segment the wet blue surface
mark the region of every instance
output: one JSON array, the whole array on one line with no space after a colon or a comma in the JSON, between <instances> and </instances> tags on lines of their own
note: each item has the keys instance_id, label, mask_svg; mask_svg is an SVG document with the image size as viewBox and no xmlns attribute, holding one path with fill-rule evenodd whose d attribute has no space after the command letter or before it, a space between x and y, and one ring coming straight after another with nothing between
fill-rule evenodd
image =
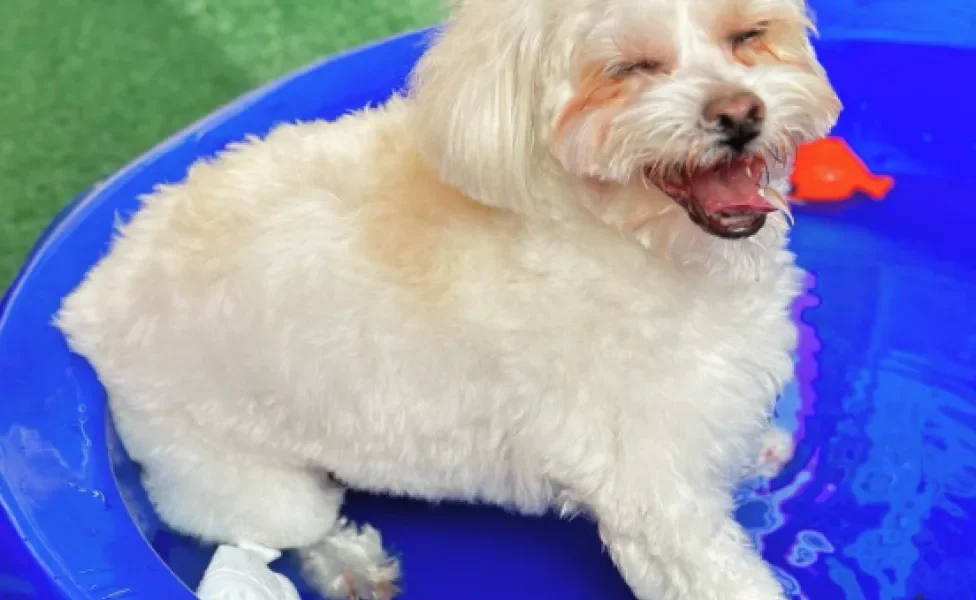
<instances>
[{"instance_id":1,"label":"wet blue surface","mask_svg":"<svg viewBox=\"0 0 976 600\"><path fill-rule=\"evenodd\" d=\"M800 439L796 458L775 481L741 489L739 515L786 586L799 599L976 599L976 364L976 239L969 234L976 217L976 125L958 91L976 62L975 43L956 43L972 10L953 2L924 14L900 2L819 3L825 39L817 47L848 107L837 129L876 171L897 175L896 187L883 203L857 198L845 204L800 209L792 247L811 274L809 289L796 308L802 331L796 382L781 398L777 419ZM418 37L407 37L297 75L241 101L161 146L67 209L42 241L0 309L0 504L0 598L192 599L173 571L193 587L209 558L208 549L160 529L138 485L136 468L125 460L106 427L103 392L86 363L70 355L49 322L60 300L104 250L115 217L130 214L137 196L161 181L179 181L191 161L249 133L264 133L275 121L336 116L347 109L381 101L400 83L421 47ZM588 523L516 517L494 509L352 497L349 516L373 522L404 559L406 598L542 598L583 599L630 598ZM850 16L870 9L900 22L912 44L892 43L892 36L850 36ZM934 18L952 48L914 42L936 42ZM922 87L892 85L893 78L907 74Z\"/></svg>"}]
</instances>

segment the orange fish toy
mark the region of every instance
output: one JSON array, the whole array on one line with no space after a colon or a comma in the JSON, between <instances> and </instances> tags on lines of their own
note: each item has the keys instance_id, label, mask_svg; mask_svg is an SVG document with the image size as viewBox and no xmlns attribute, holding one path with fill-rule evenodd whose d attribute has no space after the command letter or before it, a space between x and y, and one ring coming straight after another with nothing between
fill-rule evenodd
<instances>
[{"instance_id":1,"label":"orange fish toy","mask_svg":"<svg viewBox=\"0 0 976 600\"><path fill-rule=\"evenodd\" d=\"M892 188L895 180L890 176L873 174L862 161L841 138L829 137L807 144L801 145L797 154L791 180L793 185L793 198L798 201L815 202L838 202L848 199L857 192L862 192L875 200L881 200Z\"/></svg>"}]
</instances>

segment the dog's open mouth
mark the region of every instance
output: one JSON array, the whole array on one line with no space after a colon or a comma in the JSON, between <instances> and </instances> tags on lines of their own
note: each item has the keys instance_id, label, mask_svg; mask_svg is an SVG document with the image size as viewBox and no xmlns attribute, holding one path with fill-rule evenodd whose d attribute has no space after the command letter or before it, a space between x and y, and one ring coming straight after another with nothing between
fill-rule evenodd
<instances>
[{"instance_id":1,"label":"dog's open mouth","mask_svg":"<svg viewBox=\"0 0 976 600\"><path fill-rule=\"evenodd\" d=\"M664 177L658 176L649 168L646 173L647 178L670 196L687 211L691 219L706 231L716 236L729 239L745 238L756 234L765 224L767 214L778 210L767 198L761 183L766 164L763 155L754 155L737 157L706 168L684 169L678 174L672 174Z\"/></svg>"}]
</instances>

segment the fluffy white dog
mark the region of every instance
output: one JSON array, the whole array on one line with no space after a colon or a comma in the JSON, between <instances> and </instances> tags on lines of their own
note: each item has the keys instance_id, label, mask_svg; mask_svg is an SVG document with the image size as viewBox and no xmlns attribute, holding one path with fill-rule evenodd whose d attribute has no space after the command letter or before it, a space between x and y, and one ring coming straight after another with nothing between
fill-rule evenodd
<instances>
[{"instance_id":1,"label":"fluffy white dog","mask_svg":"<svg viewBox=\"0 0 976 600\"><path fill-rule=\"evenodd\" d=\"M730 490L764 451L776 462L792 450L768 424L774 400L791 376L795 331L789 312L801 275L785 245L788 221L778 210L796 144L825 135L841 107L808 42L808 22L802 0L469 0L455 3L451 20L418 66L409 95L335 121L283 126L193 166L184 182L154 192L80 287L66 299L57 321L76 351L89 359L106 387L117 428L128 451L145 468L145 485L162 519L175 529L208 540L300 549L311 580L329 597L385 598L393 594L399 566L382 552L377 531L349 524L339 516L344 487L431 499L456 499L503 504L527 513L579 511L591 516L622 575L640 600L777 600L784 592L731 516Z\"/></svg>"}]
</instances>

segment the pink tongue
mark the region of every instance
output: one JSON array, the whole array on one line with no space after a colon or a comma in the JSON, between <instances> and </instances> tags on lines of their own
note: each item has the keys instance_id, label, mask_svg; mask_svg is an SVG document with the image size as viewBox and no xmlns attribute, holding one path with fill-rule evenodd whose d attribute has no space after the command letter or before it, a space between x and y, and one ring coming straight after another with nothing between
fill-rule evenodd
<instances>
[{"instance_id":1,"label":"pink tongue","mask_svg":"<svg viewBox=\"0 0 976 600\"><path fill-rule=\"evenodd\" d=\"M722 212L737 213L767 213L777 210L760 193L759 183L760 169L753 166L751 173L747 171L747 163L740 161L696 173L690 180L690 194L698 203L703 212L709 216Z\"/></svg>"}]
</instances>

